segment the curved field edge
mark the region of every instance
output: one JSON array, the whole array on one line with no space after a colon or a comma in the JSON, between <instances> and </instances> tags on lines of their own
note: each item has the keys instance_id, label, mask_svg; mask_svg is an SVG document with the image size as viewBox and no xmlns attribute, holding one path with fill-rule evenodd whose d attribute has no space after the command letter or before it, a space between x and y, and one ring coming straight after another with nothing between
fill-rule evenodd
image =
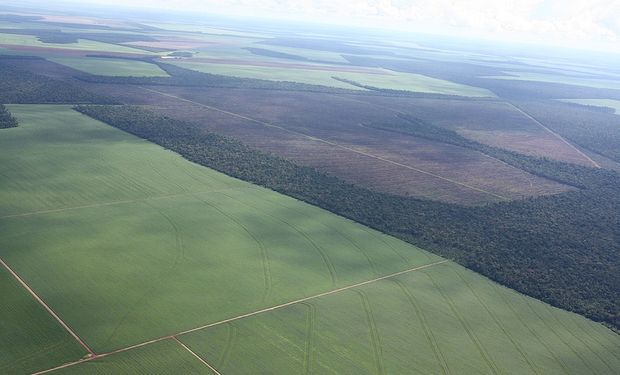
<instances>
[{"instance_id":1,"label":"curved field edge","mask_svg":"<svg viewBox=\"0 0 620 375\"><path fill-rule=\"evenodd\" d=\"M265 371L276 374L303 374L310 368L314 374L379 374L386 373L409 374L502 374L611 374L620 367L620 337L604 327L573 313L557 309L503 287L475 273L453 263L446 263L280 309L181 336L180 340L223 373L231 375ZM235 332L235 341L230 341L230 330Z\"/></svg>"},{"instance_id":2,"label":"curved field edge","mask_svg":"<svg viewBox=\"0 0 620 375\"><path fill-rule=\"evenodd\" d=\"M371 279L375 277L435 262L440 258L403 242L318 208L191 163L172 152L72 111L69 106L47 105L11 105L10 109L20 121L20 127L7 130L0 139L0 154L4 161L0 171L4 177L0 182L0 256L25 279L38 294L99 354L239 315Z\"/></svg>"}]
</instances>

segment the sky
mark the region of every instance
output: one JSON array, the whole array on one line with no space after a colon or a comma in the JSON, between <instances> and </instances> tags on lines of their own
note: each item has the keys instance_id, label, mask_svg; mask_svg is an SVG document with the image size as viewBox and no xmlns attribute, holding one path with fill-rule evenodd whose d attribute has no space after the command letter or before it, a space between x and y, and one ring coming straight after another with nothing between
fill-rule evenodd
<instances>
[{"instance_id":1,"label":"sky","mask_svg":"<svg viewBox=\"0 0 620 375\"><path fill-rule=\"evenodd\" d=\"M191 11L232 15L256 16L347 25L368 26L417 32L485 38L489 39L546 44L584 49L609 50L620 53L620 0L80 0L81 3L90 2L111 5L115 4Z\"/></svg>"}]
</instances>

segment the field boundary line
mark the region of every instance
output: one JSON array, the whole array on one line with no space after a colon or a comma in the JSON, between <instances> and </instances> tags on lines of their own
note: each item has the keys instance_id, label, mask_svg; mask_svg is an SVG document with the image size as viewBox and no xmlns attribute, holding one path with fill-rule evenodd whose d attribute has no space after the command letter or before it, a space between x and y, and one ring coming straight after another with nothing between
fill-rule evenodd
<instances>
[{"instance_id":1,"label":"field boundary line","mask_svg":"<svg viewBox=\"0 0 620 375\"><path fill-rule=\"evenodd\" d=\"M244 187L240 188L231 188L207 191L183 193L149 197L136 199L106 202L92 204L79 206L67 207L54 209L35 211L18 214L13 214L4 216L0 216L0 220L21 217L35 216L40 214L55 213L88 208L92 208L110 206L132 203L145 202L153 200L160 200L173 198L193 195L196 194L219 193L229 191L248 189L252 189L255 187Z\"/></svg>"},{"instance_id":2,"label":"field boundary line","mask_svg":"<svg viewBox=\"0 0 620 375\"><path fill-rule=\"evenodd\" d=\"M221 375L221 373L211 365L193 351L186 345L182 342L175 336L172 336L171 339L175 341L177 343L207 367L214 373L217 375Z\"/></svg>"},{"instance_id":3,"label":"field boundary line","mask_svg":"<svg viewBox=\"0 0 620 375\"><path fill-rule=\"evenodd\" d=\"M145 90L200 106L215 111L248 121L259 124L263 126L274 128L293 134L304 137L310 140L323 143L361 155L382 161L386 163L408 169L464 187L485 194L490 195L505 201L510 199L492 192L461 182L430 172L405 164L400 163L386 158L369 153L331 141L309 135L277 125L259 120L212 106L197 102L167 93L141 86Z\"/></svg>"},{"instance_id":4,"label":"field boundary line","mask_svg":"<svg viewBox=\"0 0 620 375\"><path fill-rule=\"evenodd\" d=\"M92 349L70 328L68 324L64 322L54 310L50 308L25 281L14 271L10 267L4 260L0 258L0 264L21 284L23 288L27 290L32 297L64 328L88 353L92 357L96 357L96 355Z\"/></svg>"},{"instance_id":5,"label":"field boundary line","mask_svg":"<svg viewBox=\"0 0 620 375\"><path fill-rule=\"evenodd\" d=\"M509 105L520 113L528 118L567 145L574 150L588 161L593 164L593 166L599 169L602 167L595 161L562 136L549 128L543 124L538 120L517 106L510 102L506 101Z\"/></svg>"},{"instance_id":6,"label":"field boundary line","mask_svg":"<svg viewBox=\"0 0 620 375\"><path fill-rule=\"evenodd\" d=\"M449 258L439 261L397 272L380 277L339 288L312 296L306 297L278 305L251 312L234 317L215 322L173 334L153 339L109 352L96 355L92 357L68 363L52 368L33 373L32 375L41 375L82 363L89 362L96 359L106 357L115 354L124 352L159 342L165 340L202 330L242 319L263 313L268 312L296 304L310 300L330 295L354 288L380 281L412 272L428 268L449 262Z\"/></svg>"}]
</instances>

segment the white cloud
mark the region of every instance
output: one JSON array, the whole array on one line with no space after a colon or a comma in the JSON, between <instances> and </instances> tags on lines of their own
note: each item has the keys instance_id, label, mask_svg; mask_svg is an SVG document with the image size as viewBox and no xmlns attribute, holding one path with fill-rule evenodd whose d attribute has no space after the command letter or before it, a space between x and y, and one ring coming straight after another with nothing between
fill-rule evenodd
<instances>
[{"instance_id":1,"label":"white cloud","mask_svg":"<svg viewBox=\"0 0 620 375\"><path fill-rule=\"evenodd\" d=\"M286 0L105 0L106 4L117 3L176 9L189 9L231 14L238 14L305 19L325 22L397 28L404 30L455 33L498 38L583 46L595 46L620 49L620 0Z\"/></svg>"}]
</instances>

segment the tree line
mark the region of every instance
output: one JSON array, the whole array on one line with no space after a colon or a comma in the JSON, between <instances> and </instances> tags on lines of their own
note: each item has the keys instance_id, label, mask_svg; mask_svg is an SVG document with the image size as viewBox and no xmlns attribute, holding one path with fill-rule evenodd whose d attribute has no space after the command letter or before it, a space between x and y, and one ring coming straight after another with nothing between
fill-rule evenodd
<instances>
[{"instance_id":1,"label":"tree line","mask_svg":"<svg viewBox=\"0 0 620 375\"><path fill-rule=\"evenodd\" d=\"M198 125L155 114L134 106L83 106L75 108L80 112L176 152L194 162L307 202L392 235L451 259L507 286L556 306L582 314L620 330L620 175L610 171L592 169L530 157L512 162L524 164L541 175L578 185L581 189L561 194L500 203L479 207L469 207L381 193L348 183L308 167L300 166L289 160L255 150L237 141L207 131ZM418 130L436 138L447 137L446 141L460 143L453 135L434 128Z\"/></svg>"}]
</instances>

